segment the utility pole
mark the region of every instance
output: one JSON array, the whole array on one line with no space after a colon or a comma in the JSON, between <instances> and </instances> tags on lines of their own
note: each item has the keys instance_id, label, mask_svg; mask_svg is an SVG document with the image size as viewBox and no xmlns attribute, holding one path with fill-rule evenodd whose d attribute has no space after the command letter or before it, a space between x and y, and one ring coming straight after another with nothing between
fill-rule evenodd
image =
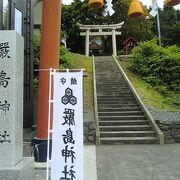
<instances>
[{"instance_id":1,"label":"utility pole","mask_svg":"<svg viewBox=\"0 0 180 180\"><path fill-rule=\"evenodd\" d=\"M158 32L159 46L161 46L161 35L160 24L159 11L157 8L157 24ZM157 2L156 1L156 3L157 3Z\"/></svg>"},{"instance_id":2,"label":"utility pole","mask_svg":"<svg viewBox=\"0 0 180 180\"><path fill-rule=\"evenodd\" d=\"M48 107L49 89L52 87L49 87L49 75L50 73L48 69L52 68L55 69L59 69L59 62L60 36L61 14L61 0L43 0L42 3L42 25L41 38L40 61L39 81L38 100L37 123L36 136L32 141L35 148L35 157L35 161L40 162L46 162L47 151L48 129ZM51 118L51 123L52 121L52 116ZM38 158L36 158L37 155ZM52 107L51 110L52 112Z\"/></svg>"},{"instance_id":3,"label":"utility pole","mask_svg":"<svg viewBox=\"0 0 180 180\"><path fill-rule=\"evenodd\" d=\"M158 34L159 46L161 46L161 35L160 24L159 11L158 7L157 0L153 0L152 3L151 7L152 9L150 13L154 18L157 14L157 22Z\"/></svg>"}]
</instances>

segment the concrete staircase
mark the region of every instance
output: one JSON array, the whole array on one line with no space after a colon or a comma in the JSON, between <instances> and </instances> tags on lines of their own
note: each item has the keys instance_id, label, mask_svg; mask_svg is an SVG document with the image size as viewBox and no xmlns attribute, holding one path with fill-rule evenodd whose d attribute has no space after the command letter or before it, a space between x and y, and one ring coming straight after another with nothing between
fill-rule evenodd
<instances>
[{"instance_id":1,"label":"concrete staircase","mask_svg":"<svg viewBox=\"0 0 180 180\"><path fill-rule=\"evenodd\" d=\"M99 144L143 144L158 143L159 141L157 137L155 132L151 126L144 113L138 103L135 96L129 86L127 82L118 68L113 58L114 57L95 57L95 62L94 60L95 68L96 83L97 109L98 118L99 140Z\"/></svg>"}]
</instances>

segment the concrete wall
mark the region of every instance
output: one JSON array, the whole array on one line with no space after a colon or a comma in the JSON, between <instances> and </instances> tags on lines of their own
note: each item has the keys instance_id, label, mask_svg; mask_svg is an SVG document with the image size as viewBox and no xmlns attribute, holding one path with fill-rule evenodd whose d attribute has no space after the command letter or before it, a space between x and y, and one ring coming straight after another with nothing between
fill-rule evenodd
<instances>
[{"instance_id":1,"label":"concrete wall","mask_svg":"<svg viewBox=\"0 0 180 180\"><path fill-rule=\"evenodd\" d=\"M24 38L24 48L25 46L24 53L24 127L31 126L33 122L33 59L33 34L33 29L34 25L33 20L34 16L31 16L35 13L33 13L34 5L34 0L28 0L30 1L24 0L10 0L10 16L9 20L10 20L9 30L14 30L15 26L15 8L22 12L22 35ZM2 28L2 20L3 0L0 0L0 31ZM27 10L29 7L30 11L28 12ZM30 3L28 5L27 1L28 2Z\"/></svg>"},{"instance_id":2,"label":"concrete wall","mask_svg":"<svg viewBox=\"0 0 180 180\"><path fill-rule=\"evenodd\" d=\"M34 9L34 33L40 33L41 29L42 19L42 2L37 3L39 4L35 4Z\"/></svg>"}]
</instances>

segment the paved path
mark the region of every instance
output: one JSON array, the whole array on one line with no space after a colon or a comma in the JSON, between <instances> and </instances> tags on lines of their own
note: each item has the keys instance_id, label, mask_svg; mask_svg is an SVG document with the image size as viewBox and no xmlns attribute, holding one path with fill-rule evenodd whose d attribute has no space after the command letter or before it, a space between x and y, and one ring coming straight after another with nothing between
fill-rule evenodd
<instances>
[{"instance_id":1,"label":"paved path","mask_svg":"<svg viewBox=\"0 0 180 180\"><path fill-rule=\"evenodd\" d=\"M94 145L85 145L84 148L84 180L97 180L97 174L96 157L96 146ZM35 169L34 176L33 180L46 180L46 164L44 163L35 163L34 165ZM24 144L24 156L31 156L31 147L29 143L25 143L27 144Z\"/></svg>"},{"instance_id":2,"label":"paved path","mask_svg":"<svg viewBox=\"0 0 180 180\"><path fill-rule=\"evenodd\" d=\"M109 145L101 145L96 147L98 180L157 180L180 180L180 144L174 144L172 145L113 145L115 146Z\"/></svg>"},{"instance_id":3,"label":"paved path","mask_svg":"<svg viewBox=\"0 0 180 180\"><path fill-rule=\"evenodd\" d=\"M96 158L96 147L93 145L85 145L84 148L84 180L97 180L97 173Z\"/></svg>"},{"instance_id":4,"label":"paved path","mask_svg":"<svg viewBox=\"0 0 180 180\"><path fill-rule=\"evenodd\" d=\"M84 180L180 180L180 144L170 144L168 145L100 145L96 146L92 145L84 145ZM36 169L35 172L34 180L46 180L46 170L41 169Z\"/></svg>"}]
</instances>

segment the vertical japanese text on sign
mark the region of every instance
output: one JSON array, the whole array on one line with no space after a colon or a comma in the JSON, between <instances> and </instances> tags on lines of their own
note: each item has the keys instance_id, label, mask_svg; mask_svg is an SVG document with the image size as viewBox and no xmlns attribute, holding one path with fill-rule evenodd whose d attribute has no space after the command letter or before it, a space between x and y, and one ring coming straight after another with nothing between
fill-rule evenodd
<instances>
[{"instance_id":1,"label":"vertical japanese text on sign","mask_svg":"<svg viewBox=\"0 0 180 180\"><path fill-rule=\"evenodd\" d=\"M55 73L54 78L54 100L53 129L52 155L51 176L54 180L72 180L77 179L82 180L83 178L83 118L83 114L82 91L82 82L83 72L77 72L75 73Z\"/></svg>"}]
</instances>

